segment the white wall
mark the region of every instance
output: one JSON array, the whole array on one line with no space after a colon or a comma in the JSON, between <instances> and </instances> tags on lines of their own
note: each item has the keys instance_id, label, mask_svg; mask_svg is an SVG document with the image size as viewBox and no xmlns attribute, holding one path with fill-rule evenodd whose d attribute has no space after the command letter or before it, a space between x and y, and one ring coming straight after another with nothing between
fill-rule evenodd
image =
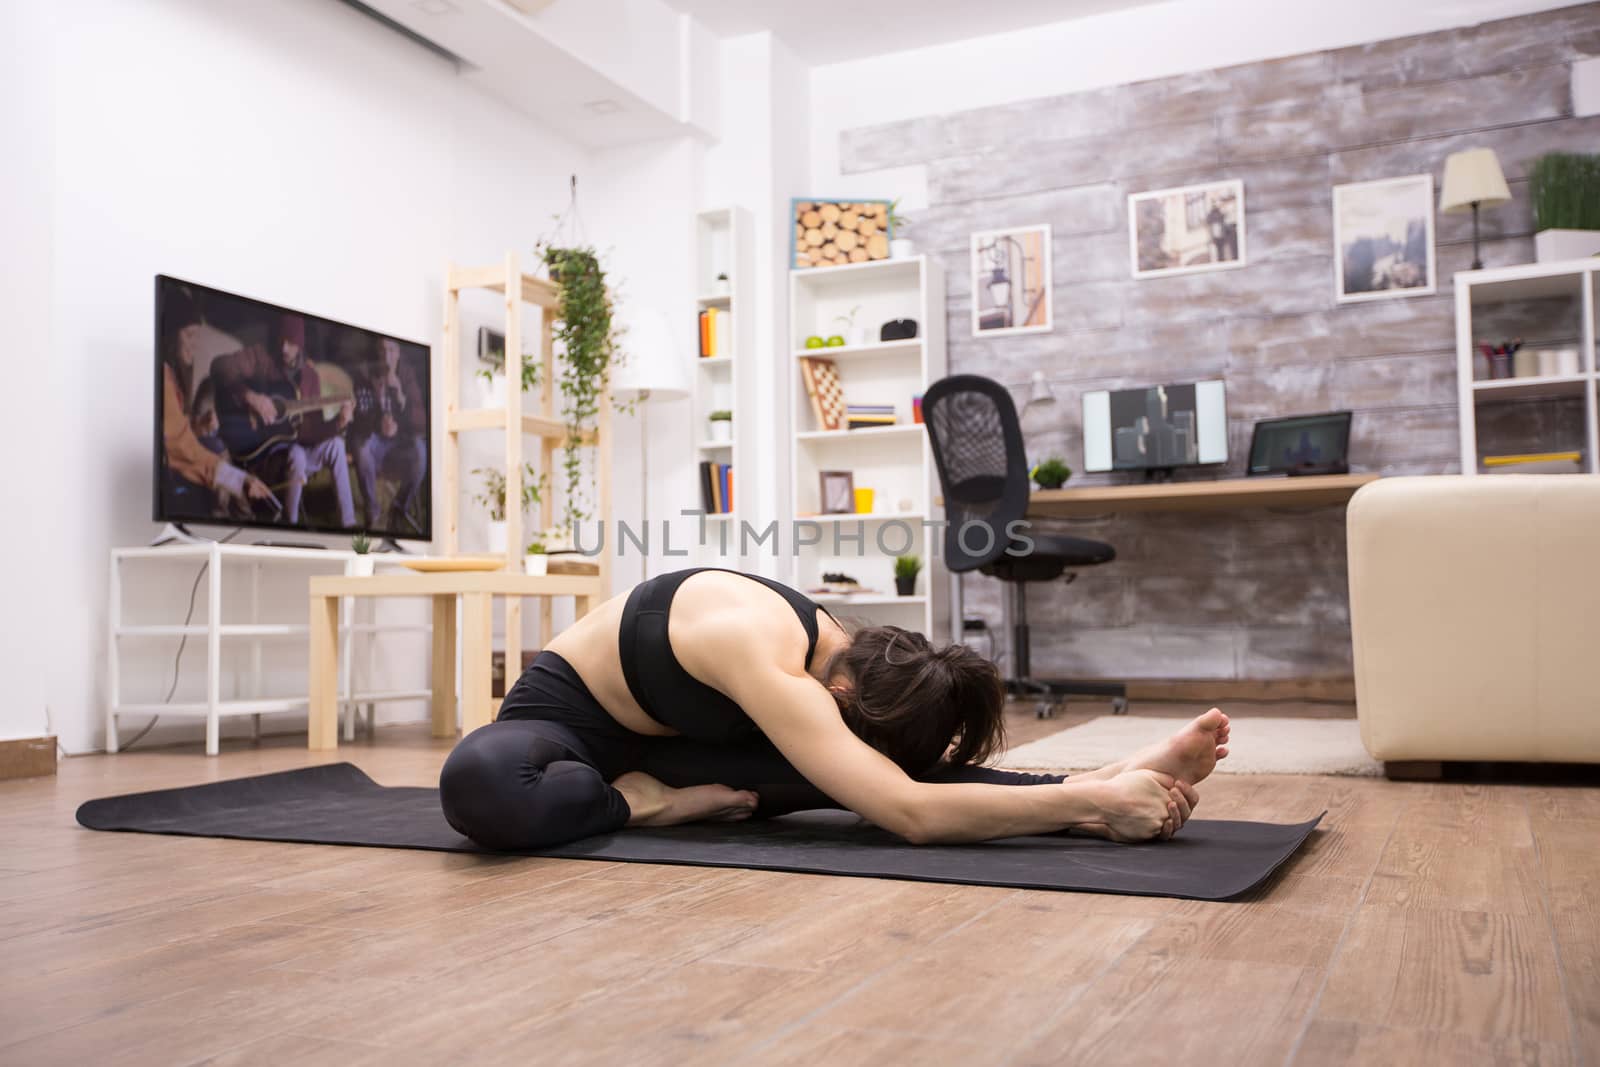
<instances>
[{"instance_id":1,"label":"white wall","mask_svg":"<svg viewBox=\"0 0 1600 1067\"><path fill-rule=\"evenodd\" d=\"M0 146L4 146L0 176L0 320L6 324L8 384L0 393L0 449L8 459L0 483L4 490L6 521L0 524L0 554L5 610L0 629L0 677L6 678L6 696L0 703L0 739L42 736L46 731L47 678L38 666L45 662L59 623L60 600L50 595L47 570L33 562L64 524L68 470L42 461L51 415L57 410L56 365L51 356L52 194L48 162L52 151L48 68L49 18L40 5L0 4Z\"/></svg>"},{"instance_id":2,"label":"white wall","mask_svg":"<svg viewBox=\"0 0 1600 1067\"><path fill-rule=\"evenodd\" d=\"M50 399L29 409L23 442L72 493L65 512L41 514L43 529L24 538L66 609L39 662L58 731L69 750L98 748L104 693L103 642L108 549L150 539L152 276L160 271L438 346L445 261L495 263L509 247L527 253L566 201L566 175L587 163L580 152L458 80L450 66L342 5L322 0L142 0L84 0L54 25L54 185L53 358L62 380ZM204 661L191 647L185 673ZM50 106L32 95L30 117ZM24 714L8 695L5 715ZM185 724L180 736L198 737L198 726Z\"/></svg>"},{"instance_id":3,"label":"white wall","mask_svg":"<svg viewBox=\"0 0 1600 1067\"><path fill-rule=\"evenodd\" d=\"M775 519L780 522L780 559L774 560L766 547L748 560L749 567L780 579L789 573L787 522L790 516L790 395L795 369L787 342L788 268L788 199L805 193L806 127L809 102L806 68L783 43L768 32L724 39L721 58L721 140L706 151L702 208L737 205L750 211L754 232L752 292L755 312L754 393L763 409L760 422L744 424L757 433L753 455L760 478L739 478L741 519L758 531Z\"/></svg>"},{"instance_id":4,"label":"white wall","mask_svg":"<svg viewBox=\"0 0 1600 1067\"><path fill-rule=\"evenodd\" d=\"M817 194L904 196L908 209L926 205L925 181L918 167L844 177L839 174L838 143L841 130L918 117L942 114L1393 38L1570 5L1573 0L1439 0L1429 3L1396 3L1391 0L1344 0L1338 3L1286 2L1282 0L1170 0L1030 29L814 68L811 72L811 173Z\"/></svg>"}]
</instances>

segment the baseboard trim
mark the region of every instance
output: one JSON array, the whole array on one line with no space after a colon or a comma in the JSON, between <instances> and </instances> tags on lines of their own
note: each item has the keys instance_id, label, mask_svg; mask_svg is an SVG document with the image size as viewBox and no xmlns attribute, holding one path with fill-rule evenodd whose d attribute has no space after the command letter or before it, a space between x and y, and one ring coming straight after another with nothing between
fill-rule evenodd
<instances>
[{"instance_id":1,"label":"baseboard trim","mask_svg":"<svg viewBox=\"0 0 1600 1067\"><path fill-rule=\"evenodd\" d=\"M48 737L0 741L0 780L16 779L54 775L57 769L57 741L52 735Z\"/></svg>"},{"instance_id":2,"label":"baseboard trim","mask_svg":"<svg viewBox=\"0 0 1600 1067\"><path fill-rule=\"evenodd\" d=\"M1297 701L1355 703L1354 678L1314 678L1310 679L1125 679L1127 698L1132 702L1143 700L1194 703L1219 703L1229 701L1258 702L1292 702ZM1076 679L1096 682L1101 679Z\"/></svg>"}]
</instances>

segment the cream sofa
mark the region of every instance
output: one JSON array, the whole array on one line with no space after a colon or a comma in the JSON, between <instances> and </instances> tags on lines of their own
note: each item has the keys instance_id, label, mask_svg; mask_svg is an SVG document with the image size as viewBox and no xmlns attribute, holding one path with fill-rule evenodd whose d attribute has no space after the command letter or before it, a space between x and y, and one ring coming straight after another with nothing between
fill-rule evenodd
<instances>
[{"instance_id":1,"label":"cream sofa","mask_svg":"<svg viewBox=\"0 0 1600 1067\"><path fill-rule=\"evenodd\" d=\"M1347 517L1350 603L1358 716L1363 743L1374 758L1388 762L1449 760L1600 763L1600 476L1580 475L1391 477L1365 486L1351 499Z\"/></svg>"}]
</instances>

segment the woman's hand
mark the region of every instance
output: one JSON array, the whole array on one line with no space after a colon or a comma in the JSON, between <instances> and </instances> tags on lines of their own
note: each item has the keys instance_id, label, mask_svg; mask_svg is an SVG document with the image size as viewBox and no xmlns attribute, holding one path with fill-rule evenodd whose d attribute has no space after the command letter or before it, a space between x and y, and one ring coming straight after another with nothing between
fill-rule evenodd
<instances>
[{"instance_id":1,"label":"woman's hand","mask_svg":"<svg viewBox=\"0 0 1600 1067\"><path fill-rule=\"evenodd\" d=\"M1103 781L1100 799L1101 818L1095 822L1077 825L1075 829L1120 842L1139 842L1156 838L1169 839L1187 820L1199 796L1193 788L1159 772L1141 769L1122 773Z\"/></svg>"}]
</instances>

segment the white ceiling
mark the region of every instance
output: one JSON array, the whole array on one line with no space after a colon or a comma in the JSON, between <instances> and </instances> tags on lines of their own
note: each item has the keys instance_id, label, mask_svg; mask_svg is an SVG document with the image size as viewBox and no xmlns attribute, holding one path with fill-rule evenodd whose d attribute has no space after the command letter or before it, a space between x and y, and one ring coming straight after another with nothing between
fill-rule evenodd
<instances>
[{"instance_id":1,"label":"white ceiling","mask_svg":"<svg viewBox=\"0 0 1600 1067\"><path fill-rule=\"evenodd\" d=\"M670 7L693 16L717 36L725 37L770 30L810 65L821 65L1035 27L1119 9L1140 6L1155 0L896 0L664 0Z\"/></svg>"}]
</instances>

